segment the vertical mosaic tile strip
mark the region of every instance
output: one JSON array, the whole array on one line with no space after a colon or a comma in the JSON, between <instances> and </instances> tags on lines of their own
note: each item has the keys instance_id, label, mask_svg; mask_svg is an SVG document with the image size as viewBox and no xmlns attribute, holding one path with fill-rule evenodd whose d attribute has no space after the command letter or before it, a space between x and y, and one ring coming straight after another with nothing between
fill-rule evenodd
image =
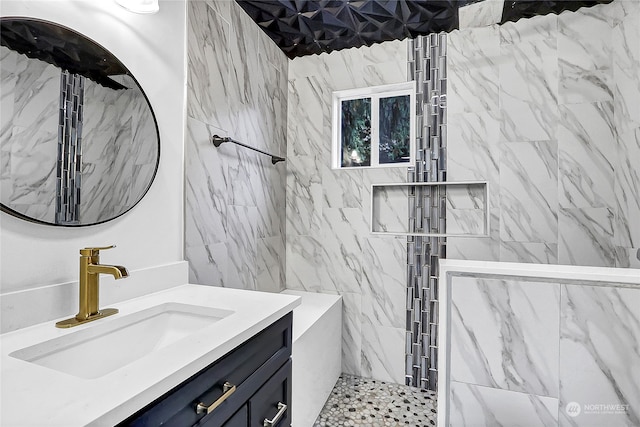
<instances>
[{"instance_id":1,"label":"vertical mosaic tile strip","mask_svg":"<svg viewBox=\"0 0 640 427\"><path fill-rule=\"evenodd\" d=\"M446 256L446 238L410 236L407 240L406 346L405 350L406 360L405 385L437 390L438 286L438 259ZM408 42L408 78L416 82L416 163L408 169L408 182L446 182L446 33L421 36ZM442 234L446 232L446 186L409 187L409 233L437 233Z\"/></svg>"},{"instance_id":2,"label":"vertical mosaic tile strip","mask_svg":"<svg viewBox=\"0 0 640 427\"><path fill-rule=\"evenodd\" d=\"M82 136L84 81L84 77L63 70L60 81L60 104L58 134L57 172L56 179L56 203L55 220L56 224L64 224L69 225L78 224L79 218L82 154L81 146Z\"/></svg>"}]
</instances>

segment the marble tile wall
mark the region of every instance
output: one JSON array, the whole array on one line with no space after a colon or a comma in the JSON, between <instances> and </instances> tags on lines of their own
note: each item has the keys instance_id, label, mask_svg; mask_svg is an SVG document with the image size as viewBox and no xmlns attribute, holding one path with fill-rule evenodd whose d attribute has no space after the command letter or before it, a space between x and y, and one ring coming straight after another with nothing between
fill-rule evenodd
<instances>
[{"instance_id":1,"label":"marble tile wall","mask_svg":"<svg viewBox=\"0 0 640 427\"><path fill-rule=\"evenodd\" d=\"M27 215L54 222L55 210L57 141L60 78L60 69L41 61L29 59L25 56L3 46L0 49L1 72L0 155L0 182L3 199L9 201L15 209Z\"/></svg>"},{"instance_id":2,"label":"marble tile wall","mask_svg":"<svg viewBox=\"0 0 640 427\"><path fill-rule=\"evenodd\" d=\"M2 66L2 121L0 135L0 154L2 159L1 178L3 200L7 200L17 211L50 223L55 223L56 173L60 87L61 69L2 47L0 51ZM119 76L120 82L131 89L118 91L106 88L85 78L84 118L82 132L82 151L83 157L80 220L84 223L99 222L126 210L139 200L156 169L156 150L147 149L148 145L157 143L156 129L145 99L137 88L135 81L128 76ZM103 180L105 173L114 179ZM112 132L113 127L119 129L118 133Z\"/></svg>"},{"instance_id":3,"label":"marble tile wall","mask_svg":"<svg viewBox=\"0 0 640 427\"><path fill-rule=\"evenodd\" d=\"M637 311L640 301L640 289L575 283L571 284L513 279L504 280L456 277L451 281L450 366L450 425L628 426L640 424L640 384L637 379L640 371L640 316ZM570 405L579 405L579 412L569 411Z\"/></svg>"},{"instance_id":4,"label":"marble tile wall","mask_svg":"<svg viewBox=\"0 0 640 427\"><path fill-rule=\"evenodd\" d=\"M612 3L555 15L541 16L509 23L455 31L450 34L448 58L449 75L449 137L448 180L486 179L491 185L491 237L486 239L449 238L448 258L626 267L640 267L637 255L640 238L640 140L640 1L616 0Z\"/></svg>"},{"instance_id":5,"label":"marble tile wall","mask_svg":"<svg viewBox=\"0 0 640 427\"><path fill-rule=\"evenodd\" d=\"M188 64L185 207L185 256L190 266L190 279L192 283L276 292L285 288L285 188L287 163L271 164L270 158L232 144L224 144L216 149L210 142L211 135L227 136L277 155L285 155L287 151L286 137L288 62L286 57L235 2L229 1L188 1Z\"/></svg>"},{"instance_id":6,"label":"marble tile wall","mask_svg":"<svg viewBox=\"0 0 640 427\"><path fill-rule=\"evenodd\" d=\"M146 100L131 77L122 76L120 82L131 89L114 91L85 78L85 98L82 143L83 157L80 220L84 223L100 222L113 217L128 209L137 202L149 183L155 171L157 160L157 151L152 146L157 143L156 128ZM117 133L109 131L114 128L119 129ZM105 175L113 178L108 180L103 179Z\"/></svg>"},{"instance_id":7,"label":"marble tile wall","mask_svg":"<svg viewBox=\"0 0 640 427\"><path fill-rule=\"evenodd\" d=\"M332 91L406 82L407 42L394 41L361 48L293 59L290 64L287 129L288 140L286 226L287 288L343 295L343 372L398 383L404 383L405 307L406 267L406 238L370 235L371 183L406 182L407 167L351 170L333 170L330 165ZM390 217L406 217L406 205L399 206L392 198L381 197L382 210Z\"/></svg>"}]
</instances>

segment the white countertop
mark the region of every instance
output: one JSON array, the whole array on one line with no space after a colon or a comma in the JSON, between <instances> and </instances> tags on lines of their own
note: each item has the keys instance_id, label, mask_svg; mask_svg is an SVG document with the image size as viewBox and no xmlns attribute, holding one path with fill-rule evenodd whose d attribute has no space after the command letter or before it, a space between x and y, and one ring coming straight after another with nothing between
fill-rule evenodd
<instances>
[{"instance_id":1,"label":"white countertop","mask_svg":"<svg viewBox=\"0 0 640 427\"><path fill-rule=\"evenodd\" d=\"M69 329L57 329L52 321L0 335L1 366L0 371L1 388L0 425L14 427L65 426L113 426L207 366L262 330L300 304L300 298L292 295L258 292L187 284L112 305L120 310L119 314ZM83 379L9 356L14 351L103 323L109 322L122 316L168 302L188 304L232 310L233 314L203 329L198 333L184 338L101 377L94 379ZM114 348L113 351L127 351L127 348Z\"/></svg>"}]
</instances>

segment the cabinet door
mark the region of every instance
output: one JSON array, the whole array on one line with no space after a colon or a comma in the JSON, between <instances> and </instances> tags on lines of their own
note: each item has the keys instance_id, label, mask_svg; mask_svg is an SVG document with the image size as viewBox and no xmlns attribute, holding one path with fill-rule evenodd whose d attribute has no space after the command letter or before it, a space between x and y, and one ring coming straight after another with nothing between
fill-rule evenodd
<instances>
[{"instance_id":1,"label":"cabinet door","mask_svg":"<svg viewBox=\"0 0 640 427\"><path fill-rule=\"evenodd\" d=\"M250 423L251 427L267 426L288 427L291 425L291 360L289 360L253 395L249 401L249 407ZM268 421L274 421L272 425Z\"/></svg>"}]
</instances>

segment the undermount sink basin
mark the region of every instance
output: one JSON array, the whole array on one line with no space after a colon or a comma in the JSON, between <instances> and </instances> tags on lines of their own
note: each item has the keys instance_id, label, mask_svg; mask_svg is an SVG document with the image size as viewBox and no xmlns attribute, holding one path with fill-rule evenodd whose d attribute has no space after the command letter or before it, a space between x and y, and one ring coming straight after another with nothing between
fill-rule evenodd
<instances>
[{"instance_id":1,"label":"undermount sink basin","mask_svg":"<svg viewBox=\"0 0 640 427\"><path fill-rule=\"evenodd\" d=\"M230 315L233 311L215 308L176 303L165 303L135 313L112 319L108 322L97 321L86 328L63 336L15 351L9 356L82 378L91 379L98 378L178 341Z\"/></svg>"}]
</instances>

